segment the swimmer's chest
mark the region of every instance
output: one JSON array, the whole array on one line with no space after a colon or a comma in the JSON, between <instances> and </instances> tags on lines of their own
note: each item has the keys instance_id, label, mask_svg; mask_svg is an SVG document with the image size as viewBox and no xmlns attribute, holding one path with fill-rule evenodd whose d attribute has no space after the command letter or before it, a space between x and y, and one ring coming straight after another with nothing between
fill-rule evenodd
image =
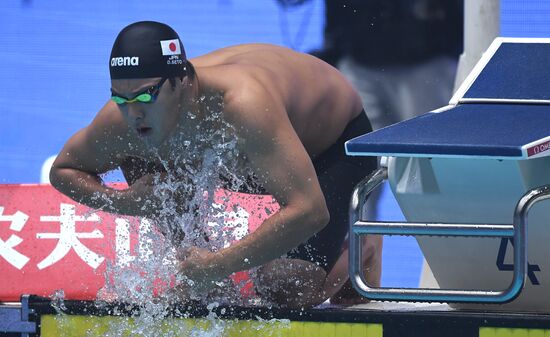
<instances>
[{"instance_id":1,"label":"swimmer's chest","mask_svg":"<svg viewBox=\"0 0 550 337\"><path fill-rule=\"evenodd\" d=\"M133 154L127 157L126 162L130 164L131 170L141 173L139 175L165 172L177 179L191 182L195 180L202 180L198 177L208 177L217 181L216 185L234 191L263 194L265 193L253 171L251 164L247 156L237 148L233 148L229 151L216 151L212 149L207 149L203 152L185 153L183 151L177 156L164 158L148 155L142 152Z\"/></svg>"}]
</instances>

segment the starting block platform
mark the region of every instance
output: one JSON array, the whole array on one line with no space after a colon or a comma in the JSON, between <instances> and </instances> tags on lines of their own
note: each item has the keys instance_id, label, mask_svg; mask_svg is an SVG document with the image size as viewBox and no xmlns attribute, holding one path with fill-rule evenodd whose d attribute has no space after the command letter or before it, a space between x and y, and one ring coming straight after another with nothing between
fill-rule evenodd
<instances>
[{"instance_id":1,"label":"starting block platform","mask_svg":"<svg viewBox=\"0 0 550 337\"><path fill-rule=\"evenodd\" d=\"M547 200L550 192L550 51L550 39L517 39L497 38L486 52L446 107L356 138L346 143L346 154L354 156L381 156L386 159L382 169L357 188L350 223L354 247L350 256L357 262L360 250L358 236L371 233L415 236L440 288L426 289L371 288L364 283L358 265L350 274L362 295L376 299L456 302L452 307L521 312L550 313L550 266L547 243L550 238L550 204ZM362 221L357 210L374 187L386 178L408 223L370 222Z\"/></svg>"},{"instance_id":2,"label":"starting block platform","mask_svg":"<svg viewBox=\"0 0 550 337\"><path fill-rule=\"evenodd\" d=\"M470 103L446 107L394 125L350 141L347 146L347 155L369 155L399 157L434 158L467 158L513 160L521 160L546 156L550 155L550 121L549 106L540 104L524 105L520 108L515 104L491 103L493 104Z\"/></svg>"},{"instance_id":3,"label":"starting block platform","mask_svg":"<svg viewBox=\"0 0 550 337\"><path fill-rule=\"evenodd\" d=\"M422 115L418 117L387 127L349 141L346 145L347 155L362 156L423 157L509 159L516 160L540 157L550 155L550 116L548 109L550 102L550 66L550 39L523 39L497 38L489 48L450 101L448 106Z\"/></svg>"}]
</instances>

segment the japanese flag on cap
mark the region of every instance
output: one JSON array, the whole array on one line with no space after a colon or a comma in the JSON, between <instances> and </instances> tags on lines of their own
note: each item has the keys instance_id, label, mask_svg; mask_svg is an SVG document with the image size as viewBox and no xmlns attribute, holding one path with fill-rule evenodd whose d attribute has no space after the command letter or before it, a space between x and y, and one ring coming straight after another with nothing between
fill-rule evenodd
<instances>
[{"instance_id":1,"label":"japanese flag on cap","mask_svg":"<svg viewBox=\"0 0 550 337\"><path fill-rule=\"evenodd\" d=\"M181 53L180 43L179 39L174 39L170 40L164 40L160 41L161 46L162 50L162 55L165 56L176 55L180 55Z\"/></svg>"}]
</instances>

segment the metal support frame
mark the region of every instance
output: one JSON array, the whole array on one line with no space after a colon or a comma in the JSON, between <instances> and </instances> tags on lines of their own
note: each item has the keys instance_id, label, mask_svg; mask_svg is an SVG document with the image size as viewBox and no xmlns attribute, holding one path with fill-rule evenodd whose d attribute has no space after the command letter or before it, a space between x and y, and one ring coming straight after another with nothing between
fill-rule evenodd
<instances>
[{"instance_id":1,"label":"metal support frame","mask_svg":"<svg viewBox=\"0 0 550 337\"><path fill-rule=\"evenodd\" d=\"M0 333L20 333L22 337L29 337L30 334L35 334L37 331L37 326L35 322L29 321L29 315L33 312L29 307L29 296L24 294L21 298L21 303L4 304L0 303Z\"/></svg>"},{"instance_id":2,"label":"metal support frame","mask_svg":"<svg viewBox=\"0 0 550 337\"><path fill-rule=\"evenodd\" d=\"M527 222L529 210L535 203L550 198L550 185L535 188L527 192L518 202L514 214L513 225L501 224L468 224L377 222L362 221L362 207L366 202L371 192L387 178L387 168L381 168L374 172L357 185L352 195L349 213L350 232L349 267L350 278L354 287L361 295L371 299L393 301L447 302L503 303L511 301L519 295L524 285L527 268ZM448 236L461 237L465 236L476 237L491 237L512 238L514 246L514 260L513 279L508 289L497 291L443 289L370 287L366 282L362 270L362 249L361 236L369 234L396 235L411 235Z\"/></svg>"}]
</instances>

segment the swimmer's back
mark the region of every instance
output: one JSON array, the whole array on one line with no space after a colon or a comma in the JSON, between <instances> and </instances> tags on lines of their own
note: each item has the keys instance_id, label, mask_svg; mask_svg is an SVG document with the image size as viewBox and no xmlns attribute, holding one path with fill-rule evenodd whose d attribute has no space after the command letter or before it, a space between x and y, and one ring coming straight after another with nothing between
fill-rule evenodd
<instances>
[{"instance_id":1,"label":"swimmer's back","mask_svg":"<svg viewBox=\"0 0 550 337\"><path fill-rule=\"evenodd\" d=\"M272 95L281 99L291 122L298 135L311 155L315 155L321 152L333 143L341 133L349 121L358 115L362 109L360 98L345 78L336 69L319 59L307 54L299 53L287 48L265 44L248 44L223 48L191 60L197 69L200 79L201 69L215 69L216 74L226 74L226 76L218 76L214 79L225 92L238 88L241 83L246 83L248 78L252 78L260 83Z\"/></svg>"}]
</instances>

